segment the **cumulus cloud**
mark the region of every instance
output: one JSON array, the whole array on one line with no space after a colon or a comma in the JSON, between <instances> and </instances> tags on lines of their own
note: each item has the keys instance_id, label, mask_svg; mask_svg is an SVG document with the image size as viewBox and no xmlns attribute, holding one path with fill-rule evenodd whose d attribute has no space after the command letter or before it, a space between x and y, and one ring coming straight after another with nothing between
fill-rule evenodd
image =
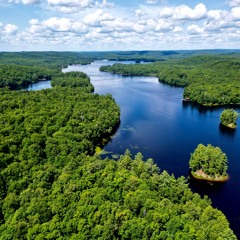
<instances>
[{"instance_id":1,"label":"cumulus cloud","mask_svg":"<svg viewBox=\"0 0 240 240\"><path fill-rule=\"evenodd\" d=\"M65 13L76 13L76 12L84 10L84 9L96 7L101 8L111 8L115 5L112 3L106 1L108 0L104 0L100 2L99 1L89 0L47 0L48 5L54 9L56 11L57 11Z\"/></svg>"},{"instance_id":2,"label":"cumulus cloud","mask_svg":"<svg viewBox=\"0 0 240 240\"><path fill-rule=\"evenodd\" d=\"M201 3L197 5L196 5L194 9L191 9L189 6L183 5L178 6L174 8L167 7L162 9L159 14L160 17L168 18L172 18L176 20L199 20L207 16L207 10L205 5Z\"/></svg>"},{"instance_id":3,"label":"cumulus cloud","mask_svg":"<svg viewBox=\"0 0 240 240\"><path fill-rule=\"evenodd\" d=\"M90 0L80 0L82 1L76 0L47 0L48 4L54 6L58 6L73 7L77 7L84 8L91 7L94 3L94 1Z\"/></svg>"},{"instance_id":4,"label":"cumulus cloud","mask_svg":"<svg viewBox=\"0 0 240 240\"><path fill-rule=\"evenodd\" d=\"M53 32L51 33L60 32L79 32L84 33L86 30L86 25L85 27L82 23L66 18L59 18L55 17L39 22L39 20L35 19L33 19L29 21L30 27L28 28L28 32L33 33L40 33L49 32L47 33Z\"/></svg>"},{"instance_id":5,"label":"cumulus cloud","mask_svg":"<svg viewBox=\"0 0 240 240\"><path fill-rule=\"evenodd\" d=\"M208 12L208 17L204 24L205 29L209 31L217 31L223 29L229 28L233 28L237 26L236 23L235 21L234 23L234 18L238 19L238 11L231 10L233 11L231 12L230 12L223 10L212 10ZM233 16L234 14L235 16L235 17Z\"/></svg>"},{"instance_id":6,"label":"cumulus cloud","mask_svg":"<svg viewBox=\"0 0 240 240\"><path fill-rule=\"evenodd\" d=\"M229 0L229 5L232 7L240 6L240 0Z\"/></svg>"},{"instance_id":7,"label":"cumulus cloud","mask_svg":"<svg viewBox=\"0 0 240 240\"><path fill-rule=\"evenodd\" d=\"M208 11L208 19L215 20L220 20L225 18L228 17L229 13L227 11L219 10L212 10Z\"/></svg>"},{"instance_id":8,"label":"cumulus cloud","mask_svg":"<svg viewBox=\"0 0 240 240\"><path fill-rule=\"evenodd\" d=\"M174 30L172 31L177 33L178 32L182 32L183 31L182 27L177 26L173 29Z\"/></svg>"},{"instance_id":9,"label":"cumulus cloud","mask_svg":"<svg viewBox=\"0 0 240 240\"><path fill-rule=\"evenodd\" d=\"M174 12L174 8L166 7L164 8L160 11L159 16L162 18L169 18L173 16Z\"/></svg>"},{"instance_id":10,"label":"cumulus cloud","mask_svg":"<svg viewBox=\"0 0 240 240\"><path fill-rule=\"evenodd\" d=\"M36 5L41 3L41 0L22 0L22 3L28 5Z\"/></svg>"},{"instance_id":11,"label":"cumulus cloud","mask_svg":"<svg viewBox=\"0 0 240 240\"><path fill-rule=\"evenodd\" d=\"M98 1L94 4L98 7L103 8L113 8L114 7L114 3L108 2L106 1L108 0L103 0L103 2L98 2Z\"/></svg>"},{"instance_id":12,"label":"cumulus cloud","mask_svg":"<svg viewBox=\"0 0 240 240\"><path fill-rule=\"evenodd\" d=\"M164 31L169 31L174 29L174 27L173 23L170 22L165 19L159 19L155 28L155 31L161 31L159 32Z\"/></svg>"},{"instance_id":13,"label":"cumulus cloud","mask_svg":"<svg viewBox=\"0 0 240 240\"><path fill-rule=\"evenodd\" d=\"M18 4L21 3L27 5L36 5L41 3L41 0L8 0L9 3L14 3Z\"/></svg>"},{"instance_id":14,"label":"cumulus cloud","mask_svg":"<svg viewBox=\"0 0 240 240\"><path fill-rule=\"evenodd\" d=\"M158 0L147 0L146 3L149 4L154 4L158 3Z\"/></svg>"},{"instance_id":15,"label":"cumulus cloud","mask_svg":"<svg viewBox=\"0 0 240 240\"><path fill-rule=\"evenodd\" d=\"M189 8L188 6L182 5L175 8L173 16L174 19L187 20L199 20L205 17L207 13L207 9L206 9L205 5L200 3L201 4L196 5L194 9Z\"/></svg>"},{"instance_id":16,"label":"cumulus cloud","mask_svg":"<svg viewBox=\"0 0 240 240\"><path fill-rule=\"evenodd\" d=\"M145 17L146 16L147 16L146 12L142 9L136 9L135 11L135 15L136 17L141 19Z\"/></svg>"},{"instance_id":17,"label":"cumulus cloud","mask_svg":"<svg viewBox=\"0 0 240 240\"><path fill-rule=\"evenodd\" d=\"M191 42L191 47L196 46L193 44L205 44L204 41L208 41L206 35L211 42L233 40L239 43L240 23L240 5L238 5L238 0L230 1L233 8L229 10L217 9L207 10L205 5L200 3L193 7L183 5L172 7L149 6L145 5L127 9L122 9L112 8L113 4L108 0L3 0L23 4L36 4L41 3L40 7L50 10L59 11L63 13L77 13L82 10L80 14L68 15L59 15L64 17L56 17L56 12L52 13L49 11L49 15L53 17L43 20L31 19L27 28L20 30L16 25L8 24L0 24L1 41L7 43L11 39L14 44L28 44L59 46L64 46L68 49L73 48L73 41L77 49L88 49L87 48L95 50L111 46L116 49L128 47L130 49L137 46L146 48L146 42L154 48L170 46L174 46L180 48L186 46ZM147 4L155 4L156 0L150 0ZM158 4L165 2L158 0Z\"/></svg>"},{"instance_id":18,"label":"cumulus cloud","mask_svg":"<svg viewBox=\"0 0 240 240\"><path fill-rule=\"evenodd\" d=\"M98 27L102 26L102 22L105 21L109 21L115 19L108 13L104 13L103 10L99 9L94 12L89 14L84 17L83 21L86 25L94 27Z\"/></svg>"},{"instance_id":19,"label":"cumulus cloud","mask_svg":"<svg viewBox=\"0 0 240 240\"><path fill-rule=\"evenodd\" d=\"M16 25L10 24L4 24L0 22L0 33L6 35L13 35L17 33L18 31L18 27Z\"/></svg>"},{"instance_id":20,"label":"cumulus cloud","mask_svg":"<svg viewBox=\"0 0 240 240\"><path fill-rule=\"evenodd\" d=\"M193 24L194 25L191 25L187 27L187 31L191 34L199 34L204 32L204 28L202 28L197 25Z\"/></svg>"},{"instance_id":21,"label":"cumulus cloud","mask_svg":"<svg viewBox=\"0 0 240 240\"><path fill-rule=\"evenodd\" d=\"M236 7L232 9L231 12L232 16L234 20L240 20L240 7Z\"/></svg>"}]
</instances>

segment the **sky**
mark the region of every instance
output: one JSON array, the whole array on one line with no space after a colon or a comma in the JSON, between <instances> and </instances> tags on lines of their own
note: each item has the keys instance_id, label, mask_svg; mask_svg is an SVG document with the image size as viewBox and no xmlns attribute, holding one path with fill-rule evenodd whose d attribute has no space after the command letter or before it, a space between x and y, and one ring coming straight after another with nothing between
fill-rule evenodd
<instances>
[{"instance_id":1,"label":"sky","mask_svg":"<svg viewBox=\"0 0 240 240\"><path fill-rule=\"evenodd\" d=\"M240 49L240 0L214 0L210 1L204 0L200 1L194 0L97 0L0 0L0 51L102 51L125 50L178 50L201 49Z\"/></svg>"}]
</instances>

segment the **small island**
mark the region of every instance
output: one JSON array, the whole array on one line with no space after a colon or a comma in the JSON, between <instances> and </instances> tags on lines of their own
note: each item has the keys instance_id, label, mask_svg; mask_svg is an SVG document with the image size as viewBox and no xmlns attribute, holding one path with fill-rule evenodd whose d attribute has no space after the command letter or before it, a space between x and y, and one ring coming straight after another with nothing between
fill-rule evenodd
<instances>
[{"instance_id":1,"label":"small island","mask_svg":"<svg viewBox=\"0 0 240 240\"><path fill-rule=\"evenodd\" d=\"M231 109L226 109L221 113L220 118L221 124L229 128L235 129L237 126L236 122L238 118L239 114L235 110Z\"/></svg>"},{"instance_id":2,"label":"small island","mask_svg":"<svg viewBox=\"0 0 240 240\"><path fill-rule=\"evenodd\" d=\"M218 147L213 147L210 143L206 146L202 144L199 144L195 150L191 155L191 157L189 163L190 168L192 177L198 180L202 180L212 182L225 182L227 181L229 177L227 173L228 166L227 165L228 160L226 154L222 152L222 150Z\"/></svg>"}]
</instances>

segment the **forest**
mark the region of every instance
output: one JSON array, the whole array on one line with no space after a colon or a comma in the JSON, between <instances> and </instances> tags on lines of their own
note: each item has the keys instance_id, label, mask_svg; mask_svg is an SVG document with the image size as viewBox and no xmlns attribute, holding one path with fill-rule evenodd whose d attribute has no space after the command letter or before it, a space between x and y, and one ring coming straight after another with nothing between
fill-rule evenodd
<instances>
[{"instance_id":1,"label":"forest","mask_svg":"<svg viewBox=\"0 0 240 240\"><path fill-rule=\"evenodd\" d=\"M152 159L145 160L140 152L134 157L128 150L118 160L102 159L96 152L96 147L101 146L103 139L109 137L120 122L120 109L111 95L103 95L93 94L93 87L88 76L80 72L62 73L57 66L40 64L35 70L34 59L31 67L29 56L37 54L28 52L27 65L13 65L19 61L13 57L11 65L5 63L1 66L9 66L13 68L12 72L26 72L31 70L30 76L39 72L37 79L44 77L52 79L52 89L36 91L14 91L10 80L17 82L18 87L23 84L20 79L15 80L14 73L0 90L0 236L0 240L43 239L163 239L231 240L237 239L230 227L228 221L222 212L212 207L210 199L206 197L202 198L197 194L192 192L188 186L187 180L183 177L177 179L165 171L160 171ZM37 53L43 57L38 60L44 60L44 53ZM48 59L50 53L46 53L46 59ZM52 59L57 58L53 52ZM57 64L65 62L60 59ZM66 54L66 60L70 55ZM22 58L23 53L18 55ZM64 56L64 52L59 55Z\"/></svg>"},{"instance_id":2,"label":"forest","mask_svg":"<svg viewBox=\"0 0 240 240\"><path fill-rule=\"evenodd\" d=\"M80 87L82 91L88 92L92 92L94 91L94 87L93 86L90 82L90 78L84 73L80 72L69 72L65 73L59 74L58 75L53 77L51 81L51 84L54 88L54 86L65 87L72 87L70 88Z\"/></svg>"},{"instance_id":3,"label":"forest","mask_svg":"<svg viewBox=\"0 0 240 240\"><path fill-rule=\"evenodd\" d=\"M0 65L0 88L7 87L11 89L15 89L28 85L28 84L37 82L40 80L47 80L51 79L54 75L58 75L59 74L59 70L55 69L56 70L45 67L33 66L28 66L8 65Z\"/></svg>"},{"instance_id":4,"label":"forest","mask_svg":"<svg viewBox=\"0 0 240 240\"><path fill-rule=\"evenodd\" d=\"M234 104L240 104L240 89L239 84L240 74L239 70L240 66L240 54L236 53L237 54L210 55L194 56L183 58L169 59L163 62L157 62L146 64L115 64L112 66L102 66L99 70L125 75L150 76L154 76L158 77L160 82L166 83L175 86L185 87L183 95L183 98L187 98L202 105L211 106Z\"/></svg>"}]
</instances>

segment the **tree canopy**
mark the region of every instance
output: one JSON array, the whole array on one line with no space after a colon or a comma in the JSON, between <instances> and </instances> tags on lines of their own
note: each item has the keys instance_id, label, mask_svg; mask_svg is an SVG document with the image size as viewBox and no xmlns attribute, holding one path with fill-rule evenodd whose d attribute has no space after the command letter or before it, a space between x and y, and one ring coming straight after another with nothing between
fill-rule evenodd
<instances>
[{"instance_id":1,"label":"tree canopy","mask_svg":"<svg viewBox=\"0 0 240 240\"><path fill-rule=\"evenodd\" d=\"M226 126L231 128L235 128L237 125L236 123L239 116L239 114L233 109L224 109L220 116L221 125L222 124Z\"/></svg>"},{"instance_id":2,"label":"tree canopy","mask_svg":"<svg viewBox=\"0 0 240 240\"><path fill-rule=\"evenodd\" d=\"M202 144L199 144L195 150L191 155L191 157L189 163L191 170L193 174L198 175L203 178L209 179L209 180L213 179L217 179L223 177L227 177L227 168L228 170L227 162L228 160L226 154L222 152L222 150L218 147L213 147L210 143L206 146Z\"/></svg>"},{"instance_id":3,"label":"tree canopy","mask_svg":"<svg viewBox=\"0 0 240 240\"><path fill-rule=\"evenodd\" d=\"M118 161L107 159L103 160L95 156L91 157L83 154L73 157L69 155L64 157L66 163L61 167L50 161L39 163L29 168L24 161L16 162L3 171L1 175L6 185L6 190L2 194L2 207L0 233L0 239L120 239L192 239L202 240L209 239L213 240L222 239L237 239L229 227L229 223L221 212L211 207L209 198L202 199L197 193L192 193L183 177L176 179L165 171L160 173L158 168L151 159L144 161L140 152L133 159L128 150Z\"/></svg>"},{"instance_id":4,"label":"tree canopy","mask_svg":"<svg viewBox=\"0 0 240 240\"><path fill-rule=\"evenodd\" d=\"M52 86L67 87L75 88L76 87L80 87L81 89L82 90L86 92L92 92L94 91L94 87L93 86L90 82L90 78L84 73L80 72L66 72L68 73L63 73L56 76L52 78L51 83Z\"/></svg>"},{"instance_id":5,"label":"tree canopy","mask_svg":"<svg viewBox=\"0 0 240 240\"><path fill-rule=\"evenodd\" d=\"M51 79L52 77L57 75L60 73L59 70L55 69L51 69L47 67L33 66L29 66L9 65L0 65L0 88L7 87L11 89L16 89L20 87L21 86L25 86L31 83L33 83L37 82L42 79L47 80Z\"/></svg>"}]
</instances>

